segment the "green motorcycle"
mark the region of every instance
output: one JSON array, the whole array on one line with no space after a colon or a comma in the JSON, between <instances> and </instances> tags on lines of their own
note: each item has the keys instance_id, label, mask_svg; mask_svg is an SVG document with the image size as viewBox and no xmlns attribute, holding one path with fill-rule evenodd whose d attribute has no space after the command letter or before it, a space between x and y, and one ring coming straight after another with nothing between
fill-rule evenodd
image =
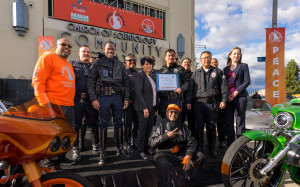
<instances>
[{"instance_id":1,"label":"green motorcycle","mask_svg":"<svg viewBox=\"0 0 300 187\"><path fill-rule=\"evenodd\" d=\"M242 186L250 186L271 187L280 186L285 176L287 170L290 174L290 178L296 183L300 185L300 115L300 99L294 99L289 102L284 104L278 104L273 107L271 111L274 117L274 124L272 124L270 128L259 131L250 131L246 132L240 137L229 147L224 156L221 169L223 182L226 187L233 186L241 187Z\"/></svg>"}]
</instances>

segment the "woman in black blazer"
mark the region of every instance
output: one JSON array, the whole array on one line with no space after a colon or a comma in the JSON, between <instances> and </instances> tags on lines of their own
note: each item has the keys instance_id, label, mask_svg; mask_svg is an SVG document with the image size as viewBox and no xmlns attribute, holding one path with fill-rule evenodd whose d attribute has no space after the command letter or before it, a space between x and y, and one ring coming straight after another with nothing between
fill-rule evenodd
<instances>
[{"instance_id":1,"label":"woman in black blazer","mask_svg":"<svg viewBox=\"0 0 300 187\"><path fill-rule=\"evenodd\" d=\"M244 63L241 63L242 57L241 48L235 47L229 52L227 60L227 65L223 70L228 82L230 93L228 101L225 112L226 119L226 123L227 145L229 146L233 143L235 139L234 120L234 114L236 118L236 134L238 138L245 131L245 116L247 105L247 99L248 93L246 89L250 84L250 77L248 65Z\"/></svg>"},{"instance_id":2,"label":"woman in black blazer","mask_svg":"<svg viewBox=\"0 0 300 187\"><path fill-rule=\"evenodd\" d=\"M138 124L137 141L137 147L139 155L142 159L148 159L148 156L146 155L146 151L152 155L152 149L148 145L148 140L151 132L154 125L155 110L157 103L157 97L156 86L155 81L151 78L150 73L153 68L153 61L150 57L145 57L141 59L142 72L137 73L134 81L135 85L135 94L134 107L137 112L138 120L139 126Z\"/></svg>"}]
</instances>

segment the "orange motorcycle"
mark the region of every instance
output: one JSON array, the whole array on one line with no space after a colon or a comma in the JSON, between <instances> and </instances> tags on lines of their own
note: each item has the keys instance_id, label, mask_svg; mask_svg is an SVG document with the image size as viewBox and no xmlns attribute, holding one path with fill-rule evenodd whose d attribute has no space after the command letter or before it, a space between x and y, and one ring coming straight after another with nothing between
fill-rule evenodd
<instances>
[{"instance_id":1,"label":"orange motorcycle","mask_svg":"<svg viewBox=\"0 0 300 187\"><path fill-rule=\"evenodd\" d=\"M50 160L57 155L66 153L71 147L75 141L77 136L76 132L67 121L62 111L58 105L51 104L45 105L40 105L35 98L33 100L18 106L7 109L0 101L0 186L31 186L35 187L48 186L85 187L92 187L91 183L85 178L73 173L61 171L62 172L52 172L53 168L41 167L39 163L46 159Z\"/></svg>"}]
</instances>

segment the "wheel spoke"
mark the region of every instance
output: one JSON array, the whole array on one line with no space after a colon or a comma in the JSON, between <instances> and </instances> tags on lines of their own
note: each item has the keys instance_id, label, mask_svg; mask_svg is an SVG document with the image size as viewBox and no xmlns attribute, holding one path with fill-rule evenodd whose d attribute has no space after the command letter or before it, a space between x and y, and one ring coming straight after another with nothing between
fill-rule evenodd
<instances>
[{"instance_id":1,"label":"wheel spoke","mask_svg":"<svg viewBox=\"0 0 300 187\"><path fill-rule=\"evenodd\" d=\"M231 173L231 176L237 173L243 169L247 167L243 167L241 168L240 168L237 170Z\"/></svg>"},{"instance_id":2,"label":"wheel spoke","mask_svg":"<svg viewBox=\"0 0 300 187\"><path fill-rule=\"evenodd\" d=\"M239 177L231 178L231 181L235 181L235 182L231 184L234 184L240 180L247 178L246 179L248 178L248 174L247 176Z\"/></svg>"}]
</instances>

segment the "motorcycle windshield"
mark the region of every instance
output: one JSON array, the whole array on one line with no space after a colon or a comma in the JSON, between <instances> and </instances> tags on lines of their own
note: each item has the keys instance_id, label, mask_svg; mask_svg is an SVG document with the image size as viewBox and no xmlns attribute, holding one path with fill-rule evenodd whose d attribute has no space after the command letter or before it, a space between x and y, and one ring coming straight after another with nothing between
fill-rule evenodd
<instances>
[{"instance_id":1,"label":"motorcycle windshield","mask_svg":"<svg viewBox=\"0 0 300 187\"><path fill-rule=\"evenodd\" d=\"M42 104L38 102L36 98L33 99L23 104L13 107L9 108L3 115L8 116L20 118L25 118L39 120L50 120L59 118L66 119L59 105L54 104L50 103Z\"/></svg>"}]
</instances>

